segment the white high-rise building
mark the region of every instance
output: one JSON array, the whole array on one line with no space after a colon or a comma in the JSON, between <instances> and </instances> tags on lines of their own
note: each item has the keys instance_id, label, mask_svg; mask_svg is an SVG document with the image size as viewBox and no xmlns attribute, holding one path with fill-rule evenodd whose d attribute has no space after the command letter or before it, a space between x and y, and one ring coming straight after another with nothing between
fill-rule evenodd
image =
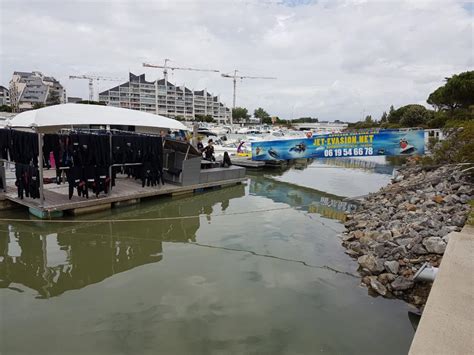
<instances>
[{"instance_id":1,"label":"white high-rise building","mask_svg":"<svg viewBox=\"0 0 474 355\"><path fill-rule=\"evenodd\" d=\"M44 76L41 72L34 71L32 72L14 72L11 80L10 81L10 99L11 105L15 112L18 112L34 108L37 105L46 105L66 102L66 91L62 85L53 77Z\"/></svg>"},{"instance_id":2,"label":"white high-rise building","mask_svg":"<svg viewBox=\"0 0 474 355\"><path fill-rule=\"evenodd\" d=\"M9 89L3 86L0 86L0 106L5 105L10 105L10 100Z\"/></svg>"},{"instance_id":3,"label":"white high-rise building","mask_svg":"<svg viewBox=\"0 0 474 355\"><path fill-rule=\"evenodd\" d=\"M133 109L161 115L173 118L182 118L188 120L193 120L199 115L204 116L208 115L213 117L217 122L224 123L229 122L231 111L220 101L218 96L214 96L205 90L197 91L193 91L184 86L177 86L162 79L151 82L145 80L145 74L137 75L130 73L128 82L122 84L100 93L99 100L111 106Z\"/></svg>"}]
</instances>

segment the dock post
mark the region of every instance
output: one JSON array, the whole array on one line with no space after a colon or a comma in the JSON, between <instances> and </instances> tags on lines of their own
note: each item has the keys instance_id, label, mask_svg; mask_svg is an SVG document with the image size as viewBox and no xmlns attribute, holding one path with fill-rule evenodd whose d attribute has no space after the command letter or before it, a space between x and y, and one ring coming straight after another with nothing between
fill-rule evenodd
<instances>
[{"instance_id":1,"label":"dock post","mask_svg":"<svg viewBox=\"0 0 474 355\"><path fill-rule=\"evenodd\" d=\"M6 165L3 160L0 160L0 179L3 183L3 192L7 192L7 188L6 173Z\"/></svg>"},{"instance_id":2,"label":"dock post","mask_svg":"<svg viewBox=\"0 0 474 355\"><path fill-rule=\"evenodd\" d=\"M38 139L38 144L39 154L38 158L39 178L39 183L40 189L39 187L40 197L40 205L43 206L44 204L44 196L43 175L43 158L44 160L43 153L43 138L42 133L38 132L37 131Z\"/></svg>"},{"instance_id":3,"label":"dock post","mask_svg":"<svg viewBox=\"0 0 474 355\"><path fill-rule=\"evenodd\" d=\"M113 160L112 147L112 133L110 129L110 126L107 126L109 135L109 151L110 149L109 156L109 160L110 158L109 165L109 186L107 196L109 196L111 195L112 185L112 177L113 171L112 173L113 166L112 168L113 163L112 158Z\"/></svg>"}]
</instances>

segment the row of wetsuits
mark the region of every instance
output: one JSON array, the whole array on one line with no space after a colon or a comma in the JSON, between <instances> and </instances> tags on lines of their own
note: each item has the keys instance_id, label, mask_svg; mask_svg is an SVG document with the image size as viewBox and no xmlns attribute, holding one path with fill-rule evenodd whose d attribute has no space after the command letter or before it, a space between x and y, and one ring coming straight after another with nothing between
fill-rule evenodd
<instances>
[{"instance_id":1,"label":"row of wetsuits","mask_svg":"<svg viewBox=\"0 0 474 355\"><path fill-rule=\"evenodd\" d=\"M66 167L69 169L64 169L69 187L69 199L71 199L76 188L78 196L88 198L91 193L97 196L102 192L107 193L110 182L110 178L108 168L110 164L110 144L108 135L99 134L71 133L66 135L46 135L43 150L55 149L53 155L56 162L59 156L59 169L57 166L57 174L59 178L61 174L61 167ZM57 179L59 184L61 179Z\"/></svg>"},{"instance_id":2,"label":"row of wetsuits","mask_svg":"<svg viewBox=\"0 0 474 355\"><path fill-rule=\"evenodd\" d=\"M69 188L69 199L73 196L76 189L79 196L88 198L90 194L98 195L102 192L107 193L110 185L114 186L116 173L122 173L141 181L143 187L164 184L162 163L163 147L163 142L161 137L127 134L112 134L112 153L110 149L110 135L75 132L67 134L45 134L43 138L43 167L49 169L52 165L50 158L51 153L54 158L56 170L56 182L60 185L64 171ZM0 128L0 158L16 162L16 184L19 198L27 197L34 198L39 197L38 144L37 134L33 133ZM109 176L109 165L114 164L125 164L128 163L141 163L136 166L123 166L113 167L112 176Z\"/></svg>"},{"instance_id":3,"label":"row of wetsuits","mask_svg":"<svg viewBox=\"0 0 474 355\"><path fill-rule=\"evenodd\" d=\"M122 173L141 181L142 187L149 186L158 186L160 183L164 185L162 156L163 156L163 141L161 137L126 134L112 135L112 155L114 164L141 163L141 165L133 166L124 166L114 167L113 172L113 178L118 173Z\"/></svg>"},{"instance_id":4,"label":"row of wetsuits","mask_svg":"<svg viewBox=\"0 0 474 355\"><path fill-rule=\"evenodd\" d=\"M14 162L28 165L31 164L37 168L38 162L38 137L35 133L6 129L0 129L0 159L9 160Z\"/></svg>"},{"instance_id":5,"label":"row of wetsuits","mask_svg":"<svg viewBox=\"0 0 474 355\"><path fill-rule=\"evenodd\" d=\"M15 171L16 179L15 184L17 188L18 196L21 200L25 197L35 199L40 197L40 183L39 170L32 165L28 165L19 163L15 163Z\"/></svg>"},{"instance_id":6,"label":"row of wetsuits","mask_svg":"<svg viewBox=\"0 0 474 355\"><path fill-rule=\"evenodd\" d=\"M6 129L0 129L0 159L8 160L15 163L15 173L16 177L15 184L17 188L18 196L21 199L27 197L35 199L40 197L39 187L40 183L38 165L38 137L35 133ZM0 189L3 189L6 184L0 175Z\"/></svg>"}]
</instances>

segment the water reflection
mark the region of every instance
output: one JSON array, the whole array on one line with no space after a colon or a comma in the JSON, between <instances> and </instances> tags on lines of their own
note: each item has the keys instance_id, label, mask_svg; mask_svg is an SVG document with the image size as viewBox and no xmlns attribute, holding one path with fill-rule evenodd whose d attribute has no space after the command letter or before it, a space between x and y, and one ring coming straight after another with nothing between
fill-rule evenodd
<instances>
[{"instance_id":1,"label":"water reflection","mask_svg":"<svg viewBox=\"0 0 474 355\"><path fill-rule=\"evenodd\" d=\"M52 224L42 223L37 225L16 223L0 225L0 288L9 288L13 290L22 291L17 285L23 285L38 292L37 298L47 298L57 296L69 290L78 289L101 281L111 276L146 264L159 262L164 257L162 242L195 242L196 232L200 226L200 217L194 217L204 213L209 221L214 207L218 204L221 211L225 211L231 199L242 197L245 193L245 188L242 184L220 190L200 194L198 198L171 199L167 201L142 203L139 207L109 212L100 216L105 219L122 219L191 216L190 218L165 220L153 222Z\"/></svg>"},{"instance_id":2,"label":"water reflection","mask_svg":"<svg viewBox=\"0 0 474 355\"><path fill-rule=\"evenodd\" d=\"M276 202L288 204L293 207L298 208L313 213L318 213L326 217L343 221L345 220L345 213L354 211L357 207L355 204L342 200L342 198L316 190L302 187L289 183L263 177L254 177L250 183L250 194L258 196L263 196L271 199Z\"/></svg>"},{"instance_id":3,"label":"water reflection","mask_svg":"<svg viewBox=\"0 0 474 355\"><path fill-rule=\"evenodd\" d=\"M317 163L326 165L335 166L352 169L359 169L379 174L383 174L392 175L395 168L395 164L387 164L386 157L367 157L363 158L343 158L321 159L317 160Z\"/></svg>"}]
</instances>

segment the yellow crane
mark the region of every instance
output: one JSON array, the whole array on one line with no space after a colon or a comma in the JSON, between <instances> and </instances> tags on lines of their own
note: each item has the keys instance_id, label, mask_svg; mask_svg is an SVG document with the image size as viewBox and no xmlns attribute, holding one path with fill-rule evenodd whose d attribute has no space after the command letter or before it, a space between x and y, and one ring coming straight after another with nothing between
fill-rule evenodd
<instances>
[{"instance_id":1,"label":"yellow crane","mask_svg":"<svg viewBox=\"0 0 474 355\"><path fill-rule=\"evenodd\" d=\"M247 79L277 79L276 77L272 77L260 76L262 77L254 76L249 76L237 75L238 71L239 70L234 70L234 74L221 74L221 76L225 78L229 78L233 79L233 109L235 109L236 105L236 87L237 79L242 79L240 80ZM233 123L232 116L231 114L231 118L230 122L232 126Z\"/></svg>"}]
</instances>

